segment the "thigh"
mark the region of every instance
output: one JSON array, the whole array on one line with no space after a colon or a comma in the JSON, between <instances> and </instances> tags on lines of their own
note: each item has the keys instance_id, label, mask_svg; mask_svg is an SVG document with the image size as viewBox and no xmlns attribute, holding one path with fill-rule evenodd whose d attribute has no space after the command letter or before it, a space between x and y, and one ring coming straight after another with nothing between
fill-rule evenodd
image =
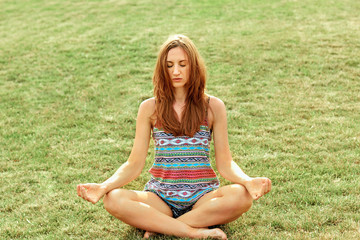
<instances>
[{"instance_id":1,"label":"thigh","mask_svg":"<svg viewBox=\"0 0 360 240\"><path fill-rule=\"evenodd\" d=\"M219 188L206 194L203 196L194 204L193 209L195 209L202 205L204 203L216 198L227 196L235 196L239 199L240 198L244 198L248 199L249 195L245 187L241 185L237 184L233 184L231 185L227 185Z\"/></svg>"},{"instance_id":2,"label":"thigh","mask_svg":"<svg viewBox=\"0 0 360 240\"><path fill-rule=\"evenodd\" d=\"M172 212L169 206L156 194L152 192L144 191L133 191L137 194L139 201L149 205L150 206L165 214L169 216L172 216Z\"/></svg>"},{"instance_id":3,"label":"thigh","mask_svg":"<svg viewBox=\"0 0 360 240\"><path fill-rule=\"evenodd\" d=\"M169 216L172 216L172 212L168 205L158 196L154 193L145 191L136 191L124 189L115 189L108 193L109 194L110 194L112 199L127 199L143 203Z\"/></svg>"}]
</instances>

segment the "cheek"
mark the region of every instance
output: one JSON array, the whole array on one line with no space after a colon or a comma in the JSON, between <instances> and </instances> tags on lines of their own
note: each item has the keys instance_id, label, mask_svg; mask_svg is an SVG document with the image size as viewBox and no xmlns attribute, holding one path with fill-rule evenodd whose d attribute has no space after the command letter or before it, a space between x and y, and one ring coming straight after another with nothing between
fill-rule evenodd
<instances>
[{"instance_id":1,"label":"cheek","mask_svg":"<svg viewBox=\"0 0 360 240\"><path fill-rule=\"evenodd\" d=\"M188 67L185 71L186 77L189 78L190 73L190 69Z\"/></svg>"},{"instance_id":2,"label":"cheek","mask_svg":"<svg viewBox=\"0 0 360 240\"><path fill-rule=\"evenodd\" d=\"M170 68L166 67L166 72L168 77L171 77L172 73L172 68Z\"/></svg>"}]
</instances>

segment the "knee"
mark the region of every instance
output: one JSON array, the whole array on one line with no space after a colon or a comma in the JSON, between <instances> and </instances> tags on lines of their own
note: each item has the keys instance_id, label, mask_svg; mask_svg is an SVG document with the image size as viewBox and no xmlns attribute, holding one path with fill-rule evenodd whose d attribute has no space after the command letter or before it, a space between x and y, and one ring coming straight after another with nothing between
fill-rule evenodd
<instances>
[{"instance_id":1,"label":"knee","mask_svg":"<svg viewBox=\"0 0 360 240\"><path fill-rule=\"evenodd\" d=\"M232 185L231 184L227 190L227 192L228 200L226 206L229 212L235 213L240 215L246 212L251 208L253 201L252 197L250 195L244 186L236 184Z\"/></svg>"},{"instance_id":2,"label":"knee","mask_svg":"<svg viewBox=\"0 0 360 240\"><path fill-rule=\"evenodd\" d=\"M127 199L124 190L120 189L114 189L106 194L103 200L104 207L110 214L115 215L120 215L119 206L122 206L124 201Z\"/></svg>"}]
</instances>

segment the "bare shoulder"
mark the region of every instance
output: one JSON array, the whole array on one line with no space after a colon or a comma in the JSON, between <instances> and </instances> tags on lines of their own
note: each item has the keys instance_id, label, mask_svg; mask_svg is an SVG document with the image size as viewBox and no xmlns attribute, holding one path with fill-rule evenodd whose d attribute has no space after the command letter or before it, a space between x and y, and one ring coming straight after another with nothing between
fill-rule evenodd
<instances>
[{"instance_id":1,"label":"bare shoulder","mask_svg":"<svg viewBox=\"0 0 360 240\"><path fill-rule=\"evenodd\" d=\"M219 119L223 119L225 117L226 120L226 108L224 102L220 99L216 97L212 96L210 96L209 109L210 110L208 113L209 124L210 128L213 128L214 122L219 121Z\"/></svg>"},{"instance_id":2,"label":"bare shoulder","mask_svg":"<svg viewBox=\"0 0 360 240\"><path fill-rule=\"evenodd\" d=\"M140 104L138 114L138 119L143 119L147 121L153 126L155 122L154 115L153 117L155 110L155 98L150 98L145 100Z\"/></svg>"},{"instance_id":3,"label":"bare shoulder","mask_svg":"<svg viewBox=\"0 0 360 240\"><path fill-rule=\"evenodd\" d=\"M224 110L225 109L225 105L223 101L220 99L216 97L212 96L210 96L210 100L209 104L211 109L212 109L212 111L220 110Z\"/></svg>"},{"instance_id":4,"label":"bare shoulder","mask_svg":"<svg viewBox=\"0 0 360 240\"><path fill-rule=\"evenodd\" d=\"M145 100L140 104L139 109L139 113L140 111L146 114L147 115L152 115L155 110L155 98L150 98Z\"/></svg>"}]
</instances>

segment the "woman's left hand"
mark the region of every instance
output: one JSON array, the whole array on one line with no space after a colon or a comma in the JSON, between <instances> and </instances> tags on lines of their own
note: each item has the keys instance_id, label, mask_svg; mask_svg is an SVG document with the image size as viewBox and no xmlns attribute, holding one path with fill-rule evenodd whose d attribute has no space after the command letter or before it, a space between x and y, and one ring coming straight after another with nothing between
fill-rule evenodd
<instances>
[{"instance_id":1,"label":"woman's left hand","mask_svg":"<svg viewBox=\"0 0 360 240\"><path fill-rule=\"evenodd\" d=\"M253 178L245 183L245 186L248 191L253 199L256 200L260 198L262 196L270 192L271 188L271 180L265 177L256 177L258 178Z\"/></svg>"}]
</instances>

